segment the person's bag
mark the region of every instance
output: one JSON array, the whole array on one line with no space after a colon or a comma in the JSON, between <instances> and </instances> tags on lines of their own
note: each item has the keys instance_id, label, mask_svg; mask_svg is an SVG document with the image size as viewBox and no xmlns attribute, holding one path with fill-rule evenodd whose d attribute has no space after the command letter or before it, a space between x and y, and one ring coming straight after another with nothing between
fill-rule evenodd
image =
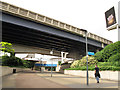
<instances>
[{"instance_id":1,"label":"person's bag","mask_svg":"<svg viewBox=\"0 0 120 90\"><path fill-rule=\"evenodd\" d=\"M98 75L99 79L100 77L100 72Z\"/></svg>"}]
</instances>

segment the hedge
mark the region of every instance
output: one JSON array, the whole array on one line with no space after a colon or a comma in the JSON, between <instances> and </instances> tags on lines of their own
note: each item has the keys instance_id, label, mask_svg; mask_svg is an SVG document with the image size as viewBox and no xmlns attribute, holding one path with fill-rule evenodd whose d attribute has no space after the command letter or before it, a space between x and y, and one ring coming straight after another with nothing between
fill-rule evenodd
<instances>
[{"instance_id":1,"label":"hedge","mask_svg":"<svg viewBox=\"0 0 120 90\"><path fill-rule=\"evenodd\" d=\"M115 71L120 71L120 67L118 66L113 66L111 62L98 62L97 65L99 67L100 71L110 70ZM69 68L65 70L87 70L87 66L85 66L87 65L75 68ZM92 70L91 71L95 70L95 64L91 65L93 66L88 66L88 70Z\"/></svg>"},{"instance_id":2,"label":"hedge","mask_svg":"<svg viewBox=\"0 0 120 90\"><path fill-rule=\"evenodd\" d=\"M110 63L112 62L98 62L98 64L96 65L101 66L114 66Z\"/></svg>"},{"instance_id":3,"label":"hedge","mask_svg":"<svg viewBox=\"0 0 120 90\"><path fill-rule=\"evenodd\" d=\"M120 71L120 67L110 66L103 66L99 67L100 71L112 70L113 71ZM85 67L77 68L69 68L64 70L83 70L83 71L87 70L87 67L83 66ZM95 70L95 67L88 67L88 70L93 71Z\"/></svg>"}]
</instances>

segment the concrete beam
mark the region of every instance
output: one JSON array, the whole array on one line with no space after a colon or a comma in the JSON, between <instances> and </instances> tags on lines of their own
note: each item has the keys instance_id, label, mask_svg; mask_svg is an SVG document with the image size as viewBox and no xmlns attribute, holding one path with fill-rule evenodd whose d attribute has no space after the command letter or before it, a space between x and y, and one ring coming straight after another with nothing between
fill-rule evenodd
<instances>
[{"instance_id":1,"label":"concrete beam","mask_svg":"<svg viewBox=\"0 0 120 90\"><path fill-rule=\"evenodd\" d=\"M18 53L32 53L30 54L35 53L46 55L51 55L50 52L52 50L41 48L29 46L17 44L12 43L14 44L12 46L15 51L16 55ZM54 51L53 55L56 56L60 56L61 55L60 51Z\"/></svg>"},{"instance_id":2,"label":"concrete beam","mask_svg":"<svg viewBox=\"0 0 120 90\"><path fill-rule=\"evenodd\" d=\"M25 53L30 54L34 54L35 53L45 55L51 55L50 52L52 50L48 49L47 49L35 47L23 45L12 43L12 46L15 51L16 54L20 53L23 54ZM80 59L83 58L81 57L85 55L85 53L83 49L80 50L74 49L69 52L68 53L67 57L66 58ZM61 57L61 51L56 51L54 50L52 55L55 56Z\"/></svg>"}]
</instances>

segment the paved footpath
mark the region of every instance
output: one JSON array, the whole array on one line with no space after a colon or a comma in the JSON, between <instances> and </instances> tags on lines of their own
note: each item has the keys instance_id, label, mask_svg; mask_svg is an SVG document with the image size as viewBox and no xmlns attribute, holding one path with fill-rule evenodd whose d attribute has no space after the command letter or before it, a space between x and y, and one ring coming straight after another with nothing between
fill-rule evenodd
<instances>
[{"instance_id":1,"label":"paved footpath","mask_svg":"<svg viewBox=\"0 0 120 90\"><path fill-rule=\"evenodd\" d=\"M96 83L96 79L92 78L89 78L89 84L87 87L86 82L86 78L78 76L66 75L58 73L53 73L53 76L52 74L53 77L51 77L51 73L47 72L49 73L45 73L37 74L37 75L41 76L41 77L54 82L67 86L71 88L118 88L118 82L117 81L103 80L100 79L100 83Z\"/></svg>"},{"instance_id":2,"label":"paved footpath","mask_svg":"<svg viewBox=\"0 0 120 90\"><path fill-rule=\"evenodd\" d=\"M69 88L69 87L62 85L52 81L46 79L41 77L38 75L37 76L37 72L29 70L26 70L26 71L19 73L18 73L12 75L6 76L2 78L2 87L5 88Z\"/></svg>"},{"instance_id":3,"label":"paved footpath","mask_svg":"<svg viewBox=\"0 0 120 90\"><path fill-rule=\"evenodd\" d=\"M27 70L26 71L3 77L2 80L3 81L2 84L3 88L118 88L118 82L114 81L104 80L100 80L100 83L98 84L95 79L90 78L89 81L89 86L86 85L86 78L81 77L77 76L66 75L58 73L53 72L53 77L51 77L51 73L50 72L40 73L39 71L35 71Z\"/></svg>"}]
</instances>

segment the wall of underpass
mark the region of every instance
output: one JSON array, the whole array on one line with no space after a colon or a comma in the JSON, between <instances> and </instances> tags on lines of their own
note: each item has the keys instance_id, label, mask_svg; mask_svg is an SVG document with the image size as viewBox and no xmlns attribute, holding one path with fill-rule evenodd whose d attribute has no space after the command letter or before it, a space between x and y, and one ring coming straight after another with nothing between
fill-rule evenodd
<instances>
[{"instance_id":1,"label":"wall of underpass","mask_svg":"<svg viewBox=\"0 0 120 90\"><path fill-rule=\"evenodd\" d=\"M0 76L3 76L13 74L13 69L16 69L16 72L22 72L23 70L23 68L12 67L4 66L0 66L1 73Z\"/></svg>"}]
</instances>

